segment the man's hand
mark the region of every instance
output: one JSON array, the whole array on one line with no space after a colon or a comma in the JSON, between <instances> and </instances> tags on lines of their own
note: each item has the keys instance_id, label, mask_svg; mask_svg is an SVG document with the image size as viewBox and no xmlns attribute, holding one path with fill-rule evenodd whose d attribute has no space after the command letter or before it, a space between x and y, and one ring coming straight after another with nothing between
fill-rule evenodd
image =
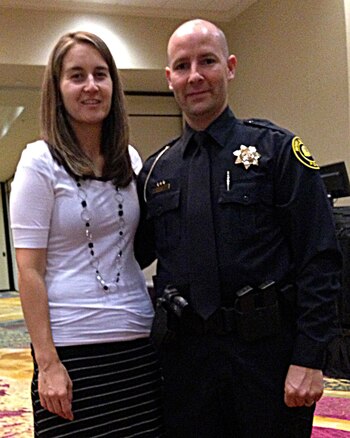
<instances>
[{"instance_id":1,"label":"man's hand","mask_svg":"<svg viewBox=\"0 0 350 438\"><path fill-rule=\"evenodd\" d=\"M295 365L290 365L285 382L284 394L284 402L289 407L311 406L321 398L323 393L323 374L321 370L308 368Z\"/></svg>"},{"instance_id":2,"label":"man's hand","mask_svg":"<svg viewBox=\"0 0 350 438\"><path fill-rule=\"evenodd\" d=\"M58 415L63 418L69 420L73 420L72 405L72 383L67 371L61 362L58 361L51 364L43 370L39 369L38 386L41 405L46 409L51 412Z\"/></svg>"}]
</instances>

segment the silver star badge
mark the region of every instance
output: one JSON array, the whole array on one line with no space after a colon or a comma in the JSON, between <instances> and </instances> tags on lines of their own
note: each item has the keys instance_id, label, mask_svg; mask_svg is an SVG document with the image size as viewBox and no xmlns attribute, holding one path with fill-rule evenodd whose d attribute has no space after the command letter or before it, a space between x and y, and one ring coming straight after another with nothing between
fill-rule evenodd
<instances>
[{"instance_id":1,"label":"silver star badge","mask_svg":"<svg viewBox=\"0 0 350 438\"><path fill-rule=\"evenodd\" d=\"M247 169L252 165L259 165L258 161L261 156L257 151L255 146L249 146L241 145L239 150L234 151L233 154L237 157L235 161L235 164L241 164L241 162L244 166L246 170Z\"/></svg>"}]
</instances>

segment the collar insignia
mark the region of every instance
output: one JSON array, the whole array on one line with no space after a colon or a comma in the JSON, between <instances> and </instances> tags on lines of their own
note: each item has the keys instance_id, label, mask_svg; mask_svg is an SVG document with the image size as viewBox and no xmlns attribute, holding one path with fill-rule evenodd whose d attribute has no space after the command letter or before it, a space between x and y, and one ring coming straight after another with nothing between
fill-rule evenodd
<instances>
[{"instance_id":1,"label":"collar insignia","mask_svg":"<svg viewBox=\"0 0 350 438\"><path fill-rule=\"evenodd\" d=\"M237 157L235 161L235 164L241 164L241 162L244 166L246 170L247 169L252 165L259 165L258 161L261 156L257 151L255 146L249 146L241 145L239 150L234 151L233 154Z\"/></svg>"}]
</instances>

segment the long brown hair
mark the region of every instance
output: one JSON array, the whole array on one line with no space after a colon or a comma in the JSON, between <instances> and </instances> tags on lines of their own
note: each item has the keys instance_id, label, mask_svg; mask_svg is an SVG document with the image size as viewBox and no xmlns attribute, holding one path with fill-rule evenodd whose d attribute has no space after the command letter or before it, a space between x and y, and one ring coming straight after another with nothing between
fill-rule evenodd
<instances>
[{"instance_id":1,"label":"long brown hair","mask_svg":"<svg viewBox=\"0 0 350 438\"><path fill-rule=\"evenodd\" d=\"M62 70L63 60L69 49L78 43L91 44L101 55L108 66L113 85L113 91L111 109L103 123L101 149L105 163L102 177L111 179L118 187L125 187L131 180L133 173L128 149L129 135L128 119L125 104L125 100L121 82L115 62L109 49L102 39L91 33L81 31L64 34L56 44L51 53L48 64L45 70L42 87L41 104L41 136L48 144L54 156L73 174L77 176L95 176L93 163L80 147L64 106L60 90L60 81Z\"/></svg>"}]
</instances>

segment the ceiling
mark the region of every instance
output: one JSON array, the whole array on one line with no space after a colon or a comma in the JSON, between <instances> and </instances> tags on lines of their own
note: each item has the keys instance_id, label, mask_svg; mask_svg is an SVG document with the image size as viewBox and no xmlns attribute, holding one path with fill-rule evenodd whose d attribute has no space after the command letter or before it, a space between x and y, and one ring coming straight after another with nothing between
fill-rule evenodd
<instances>
[{"instance_id":1,"label":"ceiling","mask_svg":"<svg viewBox=\"0 0 350 438\"><path fill-rule=\"evenodd\" d=\"M39 0L0 0L0 6L15 8L18 7L29 9L44 10L59 10L89 12L99 12L103 13L151 17L178 18L187 19L194 15L211 20L226 21L230 21L257 0L220 0L216 2L212 0Z\"/></svg>"},{"instance_id":2,"label":"ceiling","mask_svg":"<svg viewBox=\"0 0 350 438\"><path fill-rule=\"evenodd\" d=\"M6 181L12 177L23 146L38 137L38 112L40 97L40 88L44 66L15 65L0 64L0 182ZM197 16L210 20L227 21L231 20L258 0L221 0L217 2L210 0L0 0L0 7L42 10L53 10L102 13L150 17L171 17L185 20ZM168 90L163 71L122 70L121 73L125 89L129 92L138 91L146 92L150 91L167 92ZM13 118L15 113L19 114L18 118ZM24 106L24 110L16 109ZM9 128L9 122L13 123ZM9 110L9 106L14 107Z\"/></svg>"}]
</instances>

